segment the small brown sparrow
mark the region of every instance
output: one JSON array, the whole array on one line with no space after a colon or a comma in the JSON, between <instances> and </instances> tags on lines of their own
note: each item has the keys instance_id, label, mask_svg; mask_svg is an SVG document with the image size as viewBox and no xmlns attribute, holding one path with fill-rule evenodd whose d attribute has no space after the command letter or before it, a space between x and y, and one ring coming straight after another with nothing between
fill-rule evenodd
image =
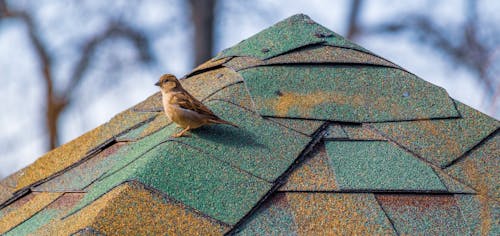
<instances>
[{"instance_id":1,"label":"small brown sparrow","mask_svg":"<svg viewBox=\"0 0 500 236\"><path fill-rule=\"evenodd\" d=\"M208 108L186 91L175 76L171 74L166 74L161 76L159 80L155 85L160 87L163 105L166 115L175 123L184 129L171 137L181 137L189 130L198 128L204 125L213 124L224 124L231 125L238 128L238 126L230 122L223 120L216 115Z\"/></svg>"}]
</instances>

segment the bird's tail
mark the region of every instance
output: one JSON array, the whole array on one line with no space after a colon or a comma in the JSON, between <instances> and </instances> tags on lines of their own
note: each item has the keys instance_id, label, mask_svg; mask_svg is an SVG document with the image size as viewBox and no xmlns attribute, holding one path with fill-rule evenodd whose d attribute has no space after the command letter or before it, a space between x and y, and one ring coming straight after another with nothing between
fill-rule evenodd
<instances>
[{"instance_id":1,"label":"bird's tail","mask_svg":"<svg viewBox=\"0 0 500 236\"><path fill-rule=\"evenodd\" d=\"M212 123L219 124L224 124L233 126L237 128L239 128L239 126L231 122L218 118L219 119L212 119L208 120Z\"/></svg>"}]
</instances>

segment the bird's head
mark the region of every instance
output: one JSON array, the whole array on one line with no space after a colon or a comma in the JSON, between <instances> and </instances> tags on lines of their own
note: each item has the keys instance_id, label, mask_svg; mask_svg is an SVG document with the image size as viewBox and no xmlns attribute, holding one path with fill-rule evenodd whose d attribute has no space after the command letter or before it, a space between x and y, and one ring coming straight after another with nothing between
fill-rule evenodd
<instances>
[{"instance_id":1,"label":"bird's head","mask_svg":"<svg viewBox=\"0 0 500 236\"><path fill-rule=\"evenodd\" d=\"M181 88L180 82L178 80L174 75L170 74L165 74L161 76L157 83L155 83L155 85L160 87L162 91L169 91L176 88Z\"/></svg>"}]
</instances>

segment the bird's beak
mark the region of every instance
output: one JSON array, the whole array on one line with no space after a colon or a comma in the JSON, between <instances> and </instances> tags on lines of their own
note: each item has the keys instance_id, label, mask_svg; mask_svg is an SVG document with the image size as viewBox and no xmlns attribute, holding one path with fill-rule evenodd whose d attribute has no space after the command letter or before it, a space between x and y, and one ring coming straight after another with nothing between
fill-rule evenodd
<instances>
[{"instance_id":1,"label":"bird's beak","mask_svg":"<svg viewBox=\"0 0 500 236\"><path fill-rule=\"evenodd\" d=\"M159 81L154 84L156 86L160 86L160 82Z\"/></svg>"}]
</instances>

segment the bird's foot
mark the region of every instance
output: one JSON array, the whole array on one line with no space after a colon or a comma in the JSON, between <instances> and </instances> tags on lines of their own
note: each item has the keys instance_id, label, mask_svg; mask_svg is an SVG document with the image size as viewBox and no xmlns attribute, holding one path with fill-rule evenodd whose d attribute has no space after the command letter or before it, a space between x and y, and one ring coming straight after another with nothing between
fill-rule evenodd
<instances>
[{"instance_id":1,"label":"bird's foot","mask_svg":"<svg viewBox=\"0 0 500 236\"><path fill-rule=\"evenodd\" d=\"M190 137L192 136L188 133L184 133L180 132L172 135L170 136L174 138L185 137Z\"/></svg>"},{"instance_id":2,"label":"bird's foot","mask_svg":"<svg viewBox=\"0 0 500 236\"><path fill-rule=\"evenodd\" d=\"M172 135L171 137L176 138L185 136L188 137L191 135L187 133L186 133L190 128L188 127L186 128L181 131L177 133Z\"/></svg>"}]
</instances>

